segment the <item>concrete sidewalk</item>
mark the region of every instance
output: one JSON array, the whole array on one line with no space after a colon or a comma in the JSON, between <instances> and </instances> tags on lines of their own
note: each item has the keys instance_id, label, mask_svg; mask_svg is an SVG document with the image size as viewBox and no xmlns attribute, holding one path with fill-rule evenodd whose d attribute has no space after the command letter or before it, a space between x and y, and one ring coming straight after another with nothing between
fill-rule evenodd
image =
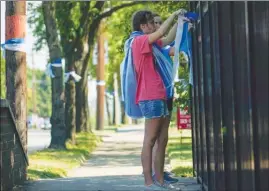
<instances>
[{"instance_id":1,"label":"concrete sidewalk","mask_svg":"<svg viewBox=\"0 0 269 191\"><path fill-rule=\"evenodd\" d=\"M43 190L50 191L54 190L61 191L114 191L120 190L125 191L139 191L143 190L143 176L141 175L142 169L141 167L140 156L143 137L143 127L141 126L122 127L117 133L107 134L109 133L100 133L103 138L103 143L98 147L96 151L92 153L92 157L84 164L80 167L70 172L69 177L67 178L48 180L41 180L27 183L23 190L32 191L39 191ZM195 178L180 178L179 183L175 185L183 190L196 191L200 190L200 186L196 182Z\"/></svg>"}]
</instances>

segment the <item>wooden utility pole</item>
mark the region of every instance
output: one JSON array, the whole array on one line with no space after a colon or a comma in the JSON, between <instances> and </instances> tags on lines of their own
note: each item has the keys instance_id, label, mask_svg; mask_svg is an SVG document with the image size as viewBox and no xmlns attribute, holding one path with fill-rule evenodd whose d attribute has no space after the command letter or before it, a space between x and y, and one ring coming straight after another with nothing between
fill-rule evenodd
<instances>
[{"instance_id":1,"label":"wooden utility pole","mask_svg":"<svg viewBox=\"0 0 269 191\"><path fill-rule=\"evenodd\" d=\"M36 114L36 85L35 70L35 66L34 59L33 48L32 50L32 98L33 110L33 114Z\"/></svg>"},{"instance_id":2,"label":"wooden utility pole","mask_svg":"<svg viewBox=\"0 0 269 191\"><path fill-rule=\"evenodd\" d=\"M16 123L23 146L27 153L27 140L26 111L26 100L27 96L26 81L26 53L21 51L6 50L6 78L7 94L6 98L10 103L11 109L15 118ZM26 17L26 1L6 1L6 24L5 39L6 41L15 38L25 39Z\"/></svg>"},{"instance_id":3,"label":"wooden utility pole","mask_svg":"<svg viewBox=\"0 0 269 191\"><path fill-rule=\"evenodd\" d=\"M98 37L98 54L97 73L97 108L96 113L97 111L96 118L96 129L99 130L103 130L104 128L104 118L105 90L105 83L104 79L105 77L104 73L105 69L105 57L104 59L105 54L104 41L103 24L101 23L100 25Z\"/></svg>"}]
</instances>

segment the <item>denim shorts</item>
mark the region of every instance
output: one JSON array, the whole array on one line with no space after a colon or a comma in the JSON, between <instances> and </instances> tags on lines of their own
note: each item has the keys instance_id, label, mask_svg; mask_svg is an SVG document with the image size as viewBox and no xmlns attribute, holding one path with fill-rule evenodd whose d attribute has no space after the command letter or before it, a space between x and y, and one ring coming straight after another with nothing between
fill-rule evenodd
<instances>
[{"instance_id":1,"label":"denim shorts","mask_svg":"<svg viewBox=\"0 0 269 191\"><path fill-rule=\"evenodd\" d=\"M166 100L144 100L146 101L141 101L139 102L139 106L143 115L146 119L150 119L155 118L164 117L169 115L169 112L167 106Z\"/></svg>"}]
</instances>

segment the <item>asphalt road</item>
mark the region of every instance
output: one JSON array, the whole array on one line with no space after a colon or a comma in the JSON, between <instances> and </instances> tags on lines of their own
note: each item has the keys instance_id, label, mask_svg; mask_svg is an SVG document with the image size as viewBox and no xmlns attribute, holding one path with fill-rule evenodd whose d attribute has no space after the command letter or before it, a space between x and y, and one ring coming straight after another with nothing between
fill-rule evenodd
<instances>
[{"instance_id":1,"label":"asphalt road","mask_svg":"<svg viewBox=\"0 0 269 191\"><path fill-rule=\"evenodd\" d=\"M35 151L44 149L45 148L49 146L51 137L50 134L50 130L39 130L29 129L28 132L28 154L29 154Z\"/></svg>"}]
</instances>

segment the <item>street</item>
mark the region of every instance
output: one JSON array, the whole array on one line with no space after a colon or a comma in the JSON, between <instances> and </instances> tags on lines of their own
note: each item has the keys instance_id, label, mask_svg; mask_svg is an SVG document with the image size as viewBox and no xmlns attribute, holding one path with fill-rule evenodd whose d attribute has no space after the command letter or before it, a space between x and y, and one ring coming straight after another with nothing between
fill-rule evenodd
<instances>
[{"instance_id":1,"label":"street","mask_svg":"<svg viewBox=\"0 0 269 191\"><path fill-rule=\"evenodd\" d=\"M50 130L39 130L29 129L28 132L28 154L30 154L35 151L40 150L49 146L51 136L50 135Z\"/></svg>"}]
</instances>

